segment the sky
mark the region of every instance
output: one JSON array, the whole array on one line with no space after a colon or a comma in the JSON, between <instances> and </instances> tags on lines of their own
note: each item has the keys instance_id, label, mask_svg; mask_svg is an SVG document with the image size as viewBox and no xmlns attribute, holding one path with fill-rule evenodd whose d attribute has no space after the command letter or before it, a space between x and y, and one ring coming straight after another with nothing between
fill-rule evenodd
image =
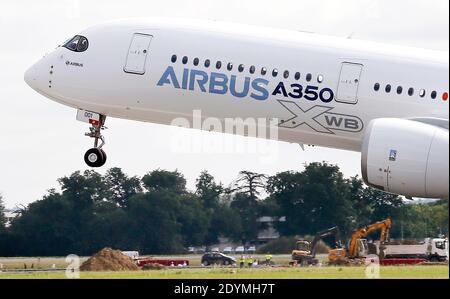
<instances>
[{"instance_id":1,"label":"sky","mask_svg":"<svg viewBox=\"0 0 450 299\"><path fill-rule=\"evenodd\" d=\"M448 51L449 47L449 0L229 0L225 1L201 0L95 0L0 0L0 101L1 105L0 130L0 191L8 208L12 208L19 204L27 204L41 198L49 189L58 187L57 179L78 170L87 170L83 158L84 152L92 146L92 141L83 135L88 129L87 125L75 121L76 111L48 100L35 92L24 83L23 76L25 70L44 55L75 34L92 25L106 21L122 18L163 16L217 20L311 32L322 34ZM316 148L307 148L304 152L298 144L271 143L271 158L267 160L267 153L239 152L232 153L212 152L181 153L173 150L172 142L175 136L181 134L205 142L218 138L217 134L178 129L157 125L108 118L106 136L107 140L108 164L99 172L104 173L107 168L120 167L128 174L141 176L150 171L157 169L178 170L186 176L189 188L194 189L196 179L202 170L207 170L225 185L231 183L242 169L271 175L288 170L302 171L305 163L323 161L339 165L346 176L360 175L360 154L330 149ZM251 139L231 136L221 137L230 142L252 143Z\"/></svg>"}]
</instances>

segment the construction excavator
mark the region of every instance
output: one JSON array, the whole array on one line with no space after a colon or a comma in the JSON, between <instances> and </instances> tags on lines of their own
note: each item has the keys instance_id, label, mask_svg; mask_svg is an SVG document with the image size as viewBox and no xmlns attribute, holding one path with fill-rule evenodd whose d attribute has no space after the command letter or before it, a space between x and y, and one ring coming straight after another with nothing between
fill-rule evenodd
<instances>
[{"instance_id":1,"label":"construction excavator","mask_svg":"<svg viewBox=\"0 0 450 299\"><path fill-rule=\"evenodd\" d=\"M319 232L314 238L312 242L306 240L302 240L298 241L296 245L296 249L292 253L292 257L293 263L303 266L317 265L320 261L316 257L318 246L320 241L325 238L330 236L334 236L335 240L335 249L330 250L330 255L340 256L341 252L345 250L341 241L340 232L339 227L334 227L329 229Z\"/></svg>"},{"instance_id":2,"label":"construction excavator","mask_svg":"<svg viewBox=\"0 0 450 299\"><path fill-rule=\"evenodd\" d=\"M352 233L351 239L349 243L348 249L342 249L330 252L329 259L329 263L334 265L339 264L351 264L357 262L366 257L371 253L376 254L376 252L371 252L369 245L366 238L371 234L377 231L380 231L380 239L379 241L381 245L387 241L388 241L390 231L392 227L392 219L387 219L382 221L375 223L360 229Z\"/></svg>"}]
</instances>

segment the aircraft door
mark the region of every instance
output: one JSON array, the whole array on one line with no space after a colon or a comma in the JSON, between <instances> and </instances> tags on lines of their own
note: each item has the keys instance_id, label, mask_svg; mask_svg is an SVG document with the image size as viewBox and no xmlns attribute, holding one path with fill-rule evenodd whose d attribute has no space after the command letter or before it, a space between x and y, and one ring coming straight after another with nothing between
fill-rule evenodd
<instances>
[{"instance_id":1,"label":"aircraft door","mask_svg":"<svg viewBox=\"0 0 450 299\"><path fill-rule=\"evenodd\" d=\"M146 71L146 63L149 56L150 49L150 45L153 38L153 36L145 34L137 33L133 35L133 37L128 53L126 63L124 70L127 73L139 75L144 75Z\"/></svg>"},{"instance_id":2,"label":"aircraft door","mask_svg":"<svg viewBox=\"0 0 450 299\"><path fill-rule=\"evenodd\" d=\"M358 102L358 94L360 81L363 68L363 65L359 64L351 63L342 63L338 89L337 101L342 103L355 104Z\"/></svg>"}]
</instances>

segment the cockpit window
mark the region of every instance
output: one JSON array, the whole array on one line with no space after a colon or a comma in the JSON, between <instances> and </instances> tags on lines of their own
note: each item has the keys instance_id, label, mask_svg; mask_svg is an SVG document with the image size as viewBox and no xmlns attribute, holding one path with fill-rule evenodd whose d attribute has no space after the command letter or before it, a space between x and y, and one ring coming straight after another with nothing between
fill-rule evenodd
<instances>
[{"instance_id":1,"label":"cockpit window","mask_svg":"<svg viewBox=\"0 0 450 299\"><path fill-rule=\"evenodd\" d=\"M64 47L72 51L77 52L83 52L87 50L89 46L89 42L88 39L82 36L76 36L70 40L66 43L65 43Z\"/></svg>"}]
</instances>

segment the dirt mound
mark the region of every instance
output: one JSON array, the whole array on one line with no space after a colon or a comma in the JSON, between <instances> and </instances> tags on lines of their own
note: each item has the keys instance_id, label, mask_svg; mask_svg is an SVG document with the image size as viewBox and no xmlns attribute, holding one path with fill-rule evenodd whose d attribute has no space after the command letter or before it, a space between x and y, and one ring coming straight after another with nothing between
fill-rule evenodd
<instances>
[{"instance_id":1,"label":"dirt mound","mask_svg":"<svg viewBox=\"0 0 450 299\"><path fill-rule=\"evenodd\" d=\"M110 249L112 248L105 248L99 252L94 255L85 262L84 262L80 268L81 271L89 271L93 272L98 271L135 271L139 270L138 266L136 265L130 257L123 255L121 251Z\"/></svg>"}]
</instances>

